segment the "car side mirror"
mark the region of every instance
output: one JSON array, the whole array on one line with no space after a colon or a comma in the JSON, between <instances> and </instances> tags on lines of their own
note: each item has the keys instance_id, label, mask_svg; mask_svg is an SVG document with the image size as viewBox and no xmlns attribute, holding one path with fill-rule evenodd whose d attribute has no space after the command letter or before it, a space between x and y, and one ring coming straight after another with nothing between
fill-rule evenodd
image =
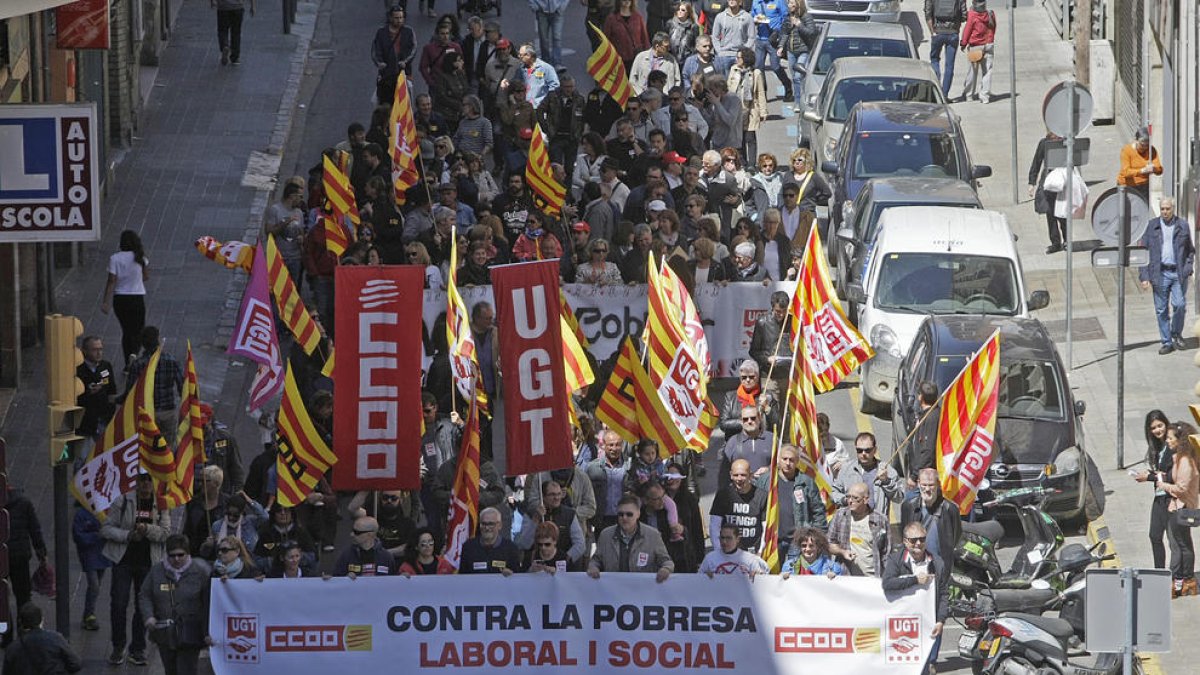
<instances>
[{"instance_id":1,"label":"car side mirror","mask_svg":"<svg viewBox=\"0 0 1200 675\"><path fill-rule=\"evenodd\" d=\"M865 291L861 283L849 283L846 288L846 294L847 300L856 304L865 304L866 300Z\"/></svg>"},{"instance_id":2,"label":"car side mirror","mask_svg":"<svg viewBox=\"0 0 1200 675\"><path fill-rule=\"evenodd\" d=\"M813 110L805 110L802 114L803 119L810 122L819 125L823 123L823 119L820 114Z\"/></svg>"},{"instance_id":3,"label":"car side mirror","mask_svg":"<svg viewBox=\"0 0 1200 675\"><path fill-rule=\"evenodd\" d=\"M1074 411L1075 415L1081 417L1085 414L1087 406L1085 401L1081 400L1076 400L1074 403Z\"/></svg>"},{"instance_id":4,"label":"car side mirror","mask_svg":"<svg viewBox=\"0 0 1200 675\"><path fill-rule=\"evenodd\" d=\"M835 176L839 174L839 168L836 162L827 160L821 163L821 171L825 174Z\"/></svg>"},{"instance_id":5,"label":"car side mirror","mask_svg":"<svg viewBox=\"0 0 1200 675\"><path fill-rule=\"evenodd\" d=\"M856 244L853 228L846 226L838 228L835 234L838 239L852 245Z\"/></svg>"},{"instance_id":6,"label":"car side mirror","mask_svg":"<svg viewBox=\"0 0 1200 675\"><path fill-rule=\"evenodd\" d=\"M1030 311L1037 310L1047 307L1050 301L1050 296L1048 291L1044 290L1037 290L1032 292L1027 301L1027 306Z\"/></svg>"},{"instance_id":7,"label":"car side mirror","mask_svg":"<svg viewBox=\"0 0 1200 675\"><path fill-rule=\"evenodd\" d=\"M978 179L990 177L992 174L992 168L987 165L977 165L972 168L971 177L974 179Z\"/></svg>"}]
</instances>

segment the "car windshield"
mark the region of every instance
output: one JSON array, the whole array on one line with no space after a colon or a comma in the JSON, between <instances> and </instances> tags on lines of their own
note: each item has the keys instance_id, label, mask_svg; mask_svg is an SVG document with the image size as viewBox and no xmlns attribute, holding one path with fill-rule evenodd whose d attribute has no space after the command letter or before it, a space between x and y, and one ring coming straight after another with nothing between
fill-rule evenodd
<instances>
[{"instance_id":1,"label":"car windshield","mask_svg":"<svg viewBox=\"0 0 1200 675\"><path fill-rule=\"evenodd\" d=\"M914 252L910 253L888 253L882 261L876 289L875 305L881 309L924 314L972 314L1015 315L1019 307L1015 266L1006 258L976 255Z\"/></svg>"},{"instance_id":2,"label":"car windshield","mask_svg":"<svg viewBox=\"0 0 1200 675\"><path fill-rule=\"evenodd\" d=\"M826 118L829 122L844 122L853 106L858 102L897 101L933 103L941 103L940 90L934 82L922 79L895 77L856 77L839 81L833 94Z\"/></svg>"},{"instance_id":3,"label":"car windshield","mask_svg":"<svg viewBox=\"0 0 1200 675\"><path fill-rule=\"evenodd\" d=\"M998 393L998 416L1004 418L1019 418L1062 421L1065 408L1058 371L1053 362L1033 360L1002 361L1000 368L1000 385ZM940 391L944 392L967 364L970 355L937 356L934 366L934 380Z\"/></svg>"},{"instance_id":4,"label":"car windshield","mask_svg":"<svg viewBox=\"0 0 1200 675\"><path fill-rule=\"evenodd\" d=\"M915 175L931 177L960 177L954 136L943 133L878 132L861 132L853 150L852 174L854 178L864 180L875 177Z\"/></svg>"},{"instance_id":5,"label":"car windshield","mask_svg":"<svg viewBox=\"0 0 1200 675\"><path fill-rule=\"evenodd\" d=\"M914 58L907 41L875 38L834 36L825 38L812 74L823 75L828 72L834 61L842 57L859 56L873 56Z\"/></svg>"}]
</instances>

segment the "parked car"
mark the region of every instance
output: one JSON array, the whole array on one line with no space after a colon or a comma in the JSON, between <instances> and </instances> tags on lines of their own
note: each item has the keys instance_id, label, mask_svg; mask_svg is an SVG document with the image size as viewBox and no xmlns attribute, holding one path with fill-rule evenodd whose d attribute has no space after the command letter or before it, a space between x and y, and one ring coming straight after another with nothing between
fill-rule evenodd
<instances>
[{"instance_id":1,"label":"parked car","mask_svg":"<svg viewBox=\"0 0 1200 675\"><path fill-rule=\"evenodd\" d=\"M803 109L797 112L802 115L808 111L817 109L817 100L827 75L835 63L842 58L857 57L885 57L917 59L917 46L907 25L896 23L873 23L829 22L824 25L810 55L808 71L801 100ZM801 145L805 144L807 136L801 136Z\"/></svg>"},{"instance_id":2,"label":"parked car","mask_svg":"<svg viewBox=\"0 0 1200 675\"><path fill-rule=\"evenodd\" d=\"M830 245L835 255L835 287L844 299L848 284L861 282L866 258L875 241L881 215L888 209L901 206L946 206L983 209L976 191L965 182L955 178L889 177L870 179L864 186L856 199L843 205L842 226L836 233L836 241ZM852 317L857 317L857 309L851 303L847 313Z\"/></svg>"},{"instance_id":3,"label":"parked car","mask_svg":"<svg viewBox=\"0 0 1200 675\"><path fill-rule=\"evenodd\" d=\"M898 22L900 18L901 6L900 0L810 0L807 4L808 10L818 21L826 21L833 20L847 22L861 21L878 22Z\"/></svg>"},{"instance_id":4,"label":"parked car","mask_svg":"<svg viewBox=\"0 0 1200 675\"><path fill-rule=\"evenodd\" d=\"M991 176L991 167L972 163L958 117L942 104L903 102L869 102L857 104L852 110L830 157L819 166L834 194L829 210L830 233L841 227L844 203L853 201L867 180L888 176L915 176L941 178L958 178L973 186L975 179Z\"/></svg>"},{"instance_id":5,"label":"parked car","mask_svg":"<svg viewBox=\"0 0 1200 675\"><path fill-rule=\"evenodd\" d=\"M804 110L801 119L801 131L813 152L816 167L832 155L832 150L854 105L860 102L889 101L908 101L941 104L947 104L938 79L930 65L926 61L910 58L884 57L844 57L833 63L811 108Z\"/></svg>"},{"instance_id":6,"label":"parked car","mask_svg":"<svg viewBox=\"0 0 1200 675\"><path fill-rule=\"evenodd\" d=\"M1049 293L1040 289L1027 298L1015 241L1003 213L970 208L911 206L887 209L881 217L875 243L867 258L861 283L848 284L847 297L858 308L857 325L877 354L861 367L861 411L871 414L883 414L892 403L899 363L904 359L920 324L929 314L967 314L1023 317L1049 304Z\"/></svg>"},{"instance_id":7,"label":"parked car","mask_svg":"<svg viewBox=\"0 0 1200 675\"><path fill-rule=\"evenodd\" d=\"M1043 510L1057 517L1069 520L1097 509L1089 491L1088 475L1091 465L1087 457L1082 419L1086 407L1084 402L1073 398L1066 373L1054 343L1043 324L1034 318L942 315L927 317L918 330L907 356L901 363L892 410L893 448L897 447L921 418L916 394L921 381L933 381L943 393L975 353L996 330L1000 331L1000 375L993 461L986 475L992 492L1041 485L1059 491L1047 497Z\"/></svg>"}]
</instances>

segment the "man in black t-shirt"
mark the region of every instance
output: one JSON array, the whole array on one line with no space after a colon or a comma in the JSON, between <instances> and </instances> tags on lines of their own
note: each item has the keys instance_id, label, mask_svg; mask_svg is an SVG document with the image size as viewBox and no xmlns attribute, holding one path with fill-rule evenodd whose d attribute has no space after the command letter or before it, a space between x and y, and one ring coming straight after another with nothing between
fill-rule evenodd
<instances>
[{"instance_id":1,"label":"man in black t-shirt","mask_svg":"<svg viewBox=\"0 0 1200 675\"><path fill-rule=\"evenodd\" d=\"M731 463L730 476L731 484L721 489L715 496L710 513L710 533L719 532L722 525L732 525L738 528L740 541L739 548L756 553L760 546L767 499L767 491L756 488L751 478L750 463L742 458Z\"/></svg>"},{"instance_id":2,"label":"man in black t-shirt","mask_svg":"<svg viewBox=\"0 0 1200 675\"><path fill-rule=\"evenodd\" d=\"M118 393L112 364L103 359L103 340L97 336L89 336L82 339L81 348L84 360L76 369L76 377L82 381L85 390L77 398L76 404L83 409L83 415L76 433L91 439L100 435L111 419L115 411L115 400Z\"/></svg>"}]
</instances>

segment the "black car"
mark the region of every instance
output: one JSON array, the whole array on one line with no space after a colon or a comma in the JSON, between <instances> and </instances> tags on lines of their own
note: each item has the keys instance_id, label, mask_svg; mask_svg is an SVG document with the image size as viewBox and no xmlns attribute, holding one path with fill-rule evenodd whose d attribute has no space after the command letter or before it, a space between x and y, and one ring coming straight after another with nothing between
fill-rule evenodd
<instances>
[{"instance_id":1,"label":"black car","mask_svg":"<svg viewBox=\"0 0 1200 675\"><path fill-rule=\"evenodd\" d=\"M1082 422L1085 404L1072 398L1066 373L1052 339L1040 320L1025 318L938 315L925 319L900 367L893 405L893 449L899 445L920 419L917 391L921 381L933 381L943 393L994 331L1000 330L1000 378L993 462L986 475L992 492L1041 484L1060 491L1047 499L1043 509L1061 519L1098 516L1095 499L1089 494L1088 472L1094 466L1087 457Z\"/></svg>"}]
</instances>

